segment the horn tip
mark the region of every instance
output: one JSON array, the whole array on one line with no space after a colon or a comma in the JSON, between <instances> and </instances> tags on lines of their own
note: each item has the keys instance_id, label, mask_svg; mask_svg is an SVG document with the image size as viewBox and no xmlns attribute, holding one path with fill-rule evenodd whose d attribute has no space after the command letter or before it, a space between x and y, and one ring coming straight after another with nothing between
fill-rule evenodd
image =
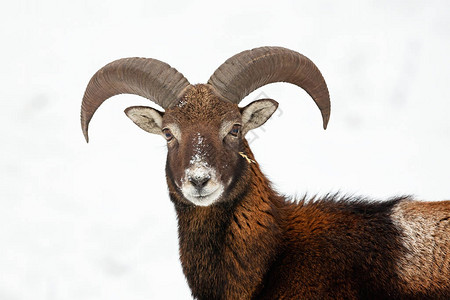
<instances>
[{"instance_id":1,"label":"horn tip","mask_svg":"<svg viewBox=\"0 0 450 300\"><path fill-rule=\"evenodd\" d=\"M89 144L89 138L87 130L84 130L83 128L83 134L87 144L88 142Z\"/></svg>"},{"instance_id":2,"label":"horn tip","mask_svg":"<svg viewBox=\"0 0 450 300\"><path fill-rule=\"evenodd\" d=\"M88 128L88 124L85 123L84 118L82 118L82 123L81 125L83 134L87 144L88 142L89 144Z\"/></svg>"},{"instance_id":3,"label":"horn tip","mask_svg":"<svg viewBox=\"0 0 450 300\"><path fill-rule=\"evenodd\" d=\"M330 116L329 112L326 114L324 114L322 115L323 119L323 129L326 130L328 125Z\"/></svg>"}]
</instances>

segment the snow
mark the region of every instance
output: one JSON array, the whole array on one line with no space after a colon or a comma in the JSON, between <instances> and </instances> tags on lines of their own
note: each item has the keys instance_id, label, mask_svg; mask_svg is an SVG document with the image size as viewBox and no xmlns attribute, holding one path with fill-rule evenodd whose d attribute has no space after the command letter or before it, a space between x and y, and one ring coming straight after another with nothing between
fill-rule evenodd
<instances>
[{"instance_id":1,"label":"snow","mask_svg":"<svg viewBox=\"0 0 450 300\"><path fill-rule=\"evenodd\" d=\"M204 146L204 137L198 132L193 141L194 148L193 155L189 161L189 165L193 165L196 164L200 166L208 168L210 167L204 158L204 153L203 155L202 150Z\"/></svg>"},{"instance_id":2,"label":"snow","mask_svg":"<svg viewBox=\"0 0 450 300\"><path fill-rule=\"evenodd\" d=\"M205 82L221 63L240 51L264 45L276 45L294 49L311 58L319 67L329 86L332 102L332 112L328 129L323 132L319 111L303 90L288 84L272 84L253 92L240 105L245 106L263 92L280 103L279 111L262 128L253 131L251 145L257 160L278 190L290 195L298 195L341 191L383 199L398 194L414 194L421 199L438 200L450 197L448 181L450 139L449 102L450 88L450 26L449 1L261 1L257 3L232 1L215 4L204 0L171 2L167 1L19 1L6 2L0 11L1 62L0 159L0 299L191 299L178 259L176 215L168 198L164 175L166 148L164 139L139 129L121 113L127 106L153 104L136 96L122 95L109 100L98 110L91 124L89 145L84 142L79 122L79 112L82 95L91 76L105 64L122 57L152 57L166 62L180 71L193 83Z\"/></svg>"},{"instance_id":3,"label":"snow","mask_svg":"<svg viewBox=\"0 0 450 300\"><path fill-rule=\"evenodd\" d=\"M177 107L182 107L186 105L187 103L187 102L184 98L182 99L178 102Z\"/></svg>"}]
</instances>

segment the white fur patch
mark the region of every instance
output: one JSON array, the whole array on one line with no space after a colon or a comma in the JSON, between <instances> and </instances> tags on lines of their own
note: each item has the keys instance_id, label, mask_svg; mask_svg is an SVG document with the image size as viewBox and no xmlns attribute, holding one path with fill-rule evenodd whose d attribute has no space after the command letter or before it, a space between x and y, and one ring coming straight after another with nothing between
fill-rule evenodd
<instances>
[{"instance_id":1,"label":"white fur patch","mask_svg":"<svg viewBox=\"0 0 450 300\"><path fill-rule=\"evenodd\" d=\"M407 252L401 257L397 263L398 273L404 282L406 288L412 291L420 291L432 289L442 285L442 283L450 285L450 280L447 276L450 268L449 254L450 248L450 235L448 223L440 223L442 215L445 211L427 209L425 206L421 206L423 202L402 201L393 210L391 217L393 222L401 232L401 241Z\"/></svg>"}]
</instances>

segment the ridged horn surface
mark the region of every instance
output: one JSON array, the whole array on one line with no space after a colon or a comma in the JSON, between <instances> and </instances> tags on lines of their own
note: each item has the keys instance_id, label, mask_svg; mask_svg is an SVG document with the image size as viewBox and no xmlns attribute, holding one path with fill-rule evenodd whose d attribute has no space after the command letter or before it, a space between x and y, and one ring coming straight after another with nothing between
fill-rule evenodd
<instances>
[{"instance_id":1,"label":"ridged horn surface","mask_svg":"<svg viewBox=\"0 0 450 300\"><path fill-rule=\"evenodd\" d=\"M286 82L297 85L306 91L313 99L321 111L324 129L326 129L329 120L331 107L328 89L325 81L319 70L313 62L303 55L297 52L281 47L260 47L237 54L225 61L214 73L209 79L208 84L212 85L222 97L234 103L238 103L246 96L258 88L270 83L281 82Z\"/></svg>"},{"instance_id":2,"label":"ridged horn surface","mask_svg":"<svg viewBox=\"0 0 450 300\"><path fill-rule=\"evenodd\" d=\"M90 81L87 87L83 98L81 110L81 123L84 136L88 143L88 127L91 119L95 112L102 103L109 98L115 95L122 94L135 94L146 98L154 102L165 109L175 105L181 93L186 87L190 85L186 78L179 72L165 63L155 59L147 58L137 58L126 58L117 60L108 64L96 72Z\"/></svg>"}]
</instances>

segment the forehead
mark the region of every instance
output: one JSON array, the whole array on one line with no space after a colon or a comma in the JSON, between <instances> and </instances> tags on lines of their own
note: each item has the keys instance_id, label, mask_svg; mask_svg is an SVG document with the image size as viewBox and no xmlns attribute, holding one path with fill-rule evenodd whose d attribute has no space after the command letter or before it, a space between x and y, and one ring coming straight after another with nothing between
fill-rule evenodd
<instances>
[{"instance_id":1,"label":"forehead","mask_svg":"<svg viewBox=\"0 0 450 300\"><path fill-rule=\"evenodd\" d=\"M222 100L208 85L195 85L185 92L179 103L175 106L166 110L164 117L164 123L169 123L174 122L185 126L196 125L219 126L224 120L233 121L241 118L238 106L236 104Z\"/></svg>"}]
</instances>

